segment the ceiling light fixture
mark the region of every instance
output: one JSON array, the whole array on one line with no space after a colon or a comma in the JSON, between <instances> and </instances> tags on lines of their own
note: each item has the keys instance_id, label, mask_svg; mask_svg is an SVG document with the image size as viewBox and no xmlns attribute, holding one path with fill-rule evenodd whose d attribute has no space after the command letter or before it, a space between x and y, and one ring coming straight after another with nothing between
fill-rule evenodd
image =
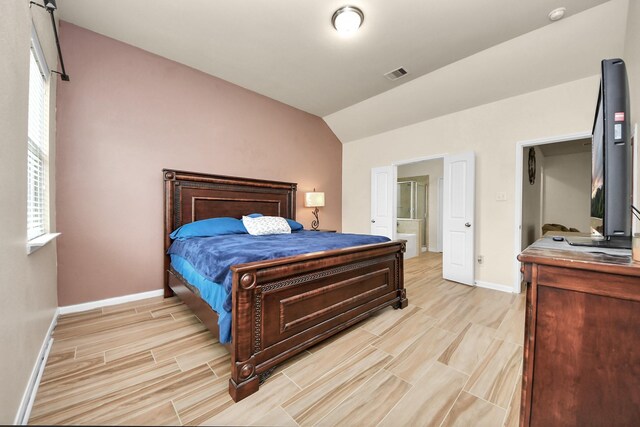
<instances>
[{"instance_id":1,"label":"ceiling light fixture","mask_svg":"<svg viewBox=\"0 0 640 427\"><path fill-rule=\"evenodd\" d=\"M359 8L352 6L344 6L335 11L332 17L332 24L340 35L347 36L356 32L360 27L364 19L364 14Z\"/></svg>"},{"instance_id":2,"label":"ceiling light fixture","mask_svg":"<svg viewBox=\"0 0 640 427\"><path fill-rule=\"evenodd\" d=\"M550 21L554 22L559 20L563 18L565 14L567 8L561 7L553 10L549 13L548 17Z\"/></svg>"}]
</instances>

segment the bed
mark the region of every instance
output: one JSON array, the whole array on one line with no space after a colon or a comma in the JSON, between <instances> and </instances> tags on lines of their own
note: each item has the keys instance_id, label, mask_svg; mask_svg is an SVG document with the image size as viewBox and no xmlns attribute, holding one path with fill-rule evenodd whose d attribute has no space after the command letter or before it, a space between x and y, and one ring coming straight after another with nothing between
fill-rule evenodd
<instances>
[{"instance_id":1,"label":"bed","mask_svg":"<svg viewBox=\"0 0 640 427\"><path fill-rule=\"evenodd\" d=\"M231 343L225 344L231 355L231 377L229 381L229 393L236 402L255 392L277 365L388 306L401 309L408 304L403 283L403 254L406 246L400 240L322 251L231 266ZM172 231L185 224L209 218L228 217L238 218L253 212L296 220L296 184L292 183L213 175L164 169L165 221L164 245L165 253L164 297L176 295L188 306L216 338L220 337L217 314L193 289L181 274L174 269L167 253L172 242L170 235Z\"/></svg>"}]
</instances>

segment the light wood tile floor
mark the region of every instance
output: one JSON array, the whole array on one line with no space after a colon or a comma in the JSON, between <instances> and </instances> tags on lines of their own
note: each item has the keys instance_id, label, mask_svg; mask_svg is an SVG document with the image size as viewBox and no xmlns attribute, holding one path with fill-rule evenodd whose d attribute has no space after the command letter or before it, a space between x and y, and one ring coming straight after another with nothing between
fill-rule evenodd
<instances>
[{"instance_id":1,"label":"light wood tile floor","mask_svg":"<svg viewBox=\"0 0 640 427\"><path fill-rule=\"evenodd\" d=\"M441 255L428 253L405 262L405 277L409 306L403 310L388 309L329 340L309 349L278 368L257 393L238 403L233 403L227 392L230 360L225 350L178 299L155 298L60 317L54 332L54 342L31 413L30 424L189 425L270 425L285 426L308 425L420 425L424 426L515 425L518 421L524 323L524 294L515 295L448 282L441 279Z\"/></svg>"}]
</instances>

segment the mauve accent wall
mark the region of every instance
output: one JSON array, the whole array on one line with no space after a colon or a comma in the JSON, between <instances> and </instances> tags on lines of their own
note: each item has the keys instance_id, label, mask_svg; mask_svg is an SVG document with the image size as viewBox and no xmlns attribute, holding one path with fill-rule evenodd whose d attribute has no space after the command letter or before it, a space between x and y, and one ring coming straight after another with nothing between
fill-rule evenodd
<instances>
[{"instance_id":1,"label":"mauve accent wall","mask_svg":"<svg viewBox=\"0 0 640 427\"><path fill-rule=\"evenodd\" d=\"M72 81L59 86L57 100L57 230L63 234L58 241L58 305L64 306L163 288L163 185L161 169L166 168L294 182L298 183L298 220L308 227L311 220L311 210L303 207L303 193L315 188L326 193L326 207L320 210L322 228L341 228L342 145L322 119L180 64L65 22L60 22L60 33L65 62Z\"/></svg>"}]
</instances>

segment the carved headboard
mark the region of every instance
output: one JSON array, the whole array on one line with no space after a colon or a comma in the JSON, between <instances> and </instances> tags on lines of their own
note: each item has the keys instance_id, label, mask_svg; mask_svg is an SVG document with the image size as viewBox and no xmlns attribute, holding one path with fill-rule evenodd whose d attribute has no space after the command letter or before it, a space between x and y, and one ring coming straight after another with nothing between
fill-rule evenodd
<instances>
[{"instance_id":1,"label":"carved headboard","mask_svg":"<svg viewBox=\"0 0 640 427\"><path fill-rule=\"evenodd\" d=\"M286 217L292 219L296 219L296 195L297 183L292 183L223 176L164 169L163 171L165 184L164 196L165 204L165 252L171 244L169 234L181 225L198 220L216 217L233 217L238 218L251 213L261 213L265 215Z\"/></svg>"}]
</instances>

